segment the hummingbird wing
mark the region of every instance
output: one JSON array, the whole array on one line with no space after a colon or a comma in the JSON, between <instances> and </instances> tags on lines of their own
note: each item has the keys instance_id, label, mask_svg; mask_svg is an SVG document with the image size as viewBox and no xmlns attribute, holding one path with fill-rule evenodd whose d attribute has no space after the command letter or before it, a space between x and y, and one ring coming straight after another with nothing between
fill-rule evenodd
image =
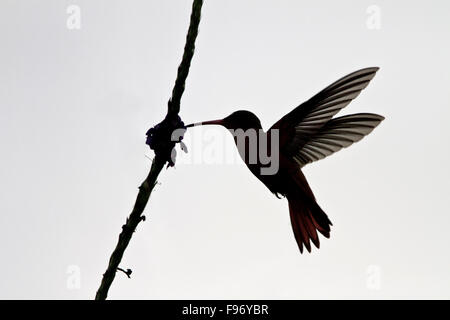
<instances>
[{"instance_id":1,"label":"hummingbird wing","mask_svg":"<svg viewBox=\"0 0 450 320\"><path fill-rule=\"evenodd\" d=\"M379 68L374 67L359 70L348 75L335 82L287 114L272 126L269 130L278 129L279 131L280 150L288 156L295 156L321 129L336 114L358 96L374 77Z\"/></svg>"},{"instance_id":2,"label":"hummingbird wing","mask_svg":"<svg viewBox=\"0 0 450 320\"><path fill-rule=\"evenodd\" d=\"M324 158L360 140L369 133L384 120L384 117L376 114L364 113L359 113L335 118L326 123L302 148L298 150L294 157L301 167L307 164Z\"/></svg>"}]
</instances>

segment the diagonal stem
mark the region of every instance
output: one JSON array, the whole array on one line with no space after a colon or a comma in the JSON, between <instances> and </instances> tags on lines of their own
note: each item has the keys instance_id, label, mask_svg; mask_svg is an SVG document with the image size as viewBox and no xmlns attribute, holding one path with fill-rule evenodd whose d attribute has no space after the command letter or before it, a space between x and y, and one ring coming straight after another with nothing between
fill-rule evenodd
<instances>
[{"instance_id":1,"label":"diagonal stem","mask_svg":"<svg viewBox=\"0 0 450 320\"><path fill-rule=\"evenodd\" d=\"M188 75L192 58L194 54L195 46L195 41L197 37L198 33L198 27L200 22L201 14L201 9L203 4L203 0L194 0L193 2L192 11L190 19L190 24L187 35L186 40L183 56L177 72L177 76L174 87L172 93L172 97L169 102L168 115L174 115L179 113L180 109L180 103L185 87L185 82Z\"/></svg>"},{"instance_id":2,"label":"diagonal stem","mask_svg":"<svg viewBox=\"0 0 450 320\"><path fill-rule=\"evenodd\" d=\"M139 190L134 207L130 215L127 219L126 224L122 226L122 230L119 236L118 242L110 258L107 269L103 276L101 284L96 294L95 300L106 300L109 289L114 279L118 268L127 247L137 226L143 219L142 214L146 206L152 191L157 182L157 178L165 164L167 160L155 154L149 174L139 188ZM177 76L172 93L172 98L169 100L168 107L167 117L177 116L180 110L180 103L185 87L185 82L188 75L191 62L195 48L195 41L198 34L198 28L200 21L201 11L203 0L194 0L193 3L189 29L188 30L183 57L178 69Z\"/></svg>"}]
</instances>

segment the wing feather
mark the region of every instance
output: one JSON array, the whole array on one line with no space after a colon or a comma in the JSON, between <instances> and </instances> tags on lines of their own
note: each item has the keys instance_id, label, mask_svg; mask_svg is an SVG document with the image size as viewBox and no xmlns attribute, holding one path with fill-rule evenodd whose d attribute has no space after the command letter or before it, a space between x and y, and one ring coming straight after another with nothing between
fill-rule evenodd
<instances>
[{"instance_id":1,"label":"wing feather","mask_svg":"<svg viewBox=\"0 0 450 320\"><path fill-rule=\"evenodd\" d=\"M384 117L375 114L365 113L354 114L333 119L327 123L294 155L294 159L298 162L301 167L307 164L324 158L360 140L371 132L374 128L380 124Z\"/></svg>"},{"instance_id":2,"label":"wing feather","mask_svg":"<svg viewBox=\"0 0 450 320\"><path fill-rule=\"evenodd\" d=\"M358 96L374 77L379 68L373 67L359 70L344 77L335 82L287 114L271 127L271 129L278 129L280 136L280 146L285 153L292 156L296 153L328 122L342 109Z\"/></svg>"}]
</instances>

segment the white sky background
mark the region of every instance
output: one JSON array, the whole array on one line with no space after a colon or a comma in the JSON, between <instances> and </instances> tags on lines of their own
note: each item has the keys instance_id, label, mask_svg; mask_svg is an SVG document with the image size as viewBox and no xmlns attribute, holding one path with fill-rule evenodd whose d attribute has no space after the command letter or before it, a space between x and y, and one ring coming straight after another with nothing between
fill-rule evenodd
<instances>
[{"instance_id":1,"label":"white sky background","mask_svg":"<svg viewBox=\"0 0 450 320\"><path fill-rule=\"evenodd\" d=\"M261 298L278 299L347 298L450 298L449 171L450 61L450 3L446 1L264 1L205 1L197 46L180 113L186 123L219 118L239 109L248 109L259 115L264 128L335 80L362 67L377 66L382 67L370 86L341 113L374 112L387 118L367 139L326 159L306 167L304 171L319 203L333 222L331 239L321 238L321 249L300 256L291 229L286 199L277 199L242 165L192 165L180 162L176 169L165 170L145 212L148 220L139 226L120 266L133 269L132 279L118 273L108 296L113 299L173 299ZM27 298L90 299L94 296L122 226L133 205L138 187L149 170L151 153L145 143L145 131L163 118L182 54L192 1L91 1L57 1L3 0L0 4L0 160L0 247L1 253L0 298ZM73 3L81 8L81 30L68 30L66 8ZM381 30L370 30L366 24L370 4L381 8ZM79 289L67 273L72 267L80 271ZM225 146L233 147L231 136ZM193 139L184 139L189 148Z\"/></svg>"}]
</instances>

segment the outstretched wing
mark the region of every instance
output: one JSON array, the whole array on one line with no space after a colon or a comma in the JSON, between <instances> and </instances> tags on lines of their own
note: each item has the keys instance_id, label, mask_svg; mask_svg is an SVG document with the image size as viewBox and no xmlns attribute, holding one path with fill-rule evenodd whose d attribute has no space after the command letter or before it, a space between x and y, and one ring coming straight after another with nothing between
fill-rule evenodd
<instances>
[{"instance_id":1,"label":"outstretched wing","mask_svg":"<svg viewBox=\"0 0 450 320\"><path fill-rule=\"evenodd\" d=\"M369 133L384 120L384 117L376 114L364 113L359 114L354 114L336 118L331 120L324 125L309 141L304 144L302 148L297 151L293 157L299 164L302 167L307 164L324 158L360 140Z\"/></svg>"},{"instance_id":2,"label":"outstretched wing","mask_svg":"<svg viewBox=\"0 0 450 320\"><path fill-rule=\"evenodd\" d=\"M335 82L293 110L282 118L269 129L279 129L280 145L280 149L287 155L293 156L297 154L300 149L336 114L358 96L374 77L379 68L373 67L359 70L348 75Z\"/></svg>"}]
</instances>

